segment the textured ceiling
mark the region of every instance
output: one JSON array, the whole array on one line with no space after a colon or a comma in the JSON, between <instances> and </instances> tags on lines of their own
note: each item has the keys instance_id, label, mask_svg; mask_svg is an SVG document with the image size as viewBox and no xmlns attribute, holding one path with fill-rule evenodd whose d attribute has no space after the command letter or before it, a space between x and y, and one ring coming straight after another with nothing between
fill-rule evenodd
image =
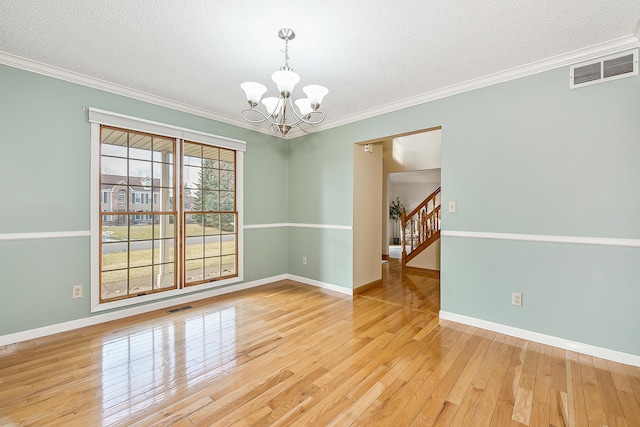
<instances>
[{"instance_id":1,"label":"textured ceiling","mask_svg":"<svg viewBox=\"0 0 640 427\"><path fill-rule=\"evenodd\" d=\"M405 0L393 2L376 0L279 1L275 2L216 0L56 0L0 0L0 51L50 65L196 107L234 123L240 119L239 112L247 105L239 83L249 80L263 82L275 96L275 87L269 76L282 65L282 42L276 35L281 26L296 30L296 39L290 42L290 64L301 77L300 87L307 84L322 84L331 90L322 107L327 116L326 125L339 121L344 122L385 106L505 70L619 39L637 37L640 8L640 0L480 0L462 1L440 0ZM300 97L301 91L298 87L293 96Z\"/></svg>"}]
</instances>

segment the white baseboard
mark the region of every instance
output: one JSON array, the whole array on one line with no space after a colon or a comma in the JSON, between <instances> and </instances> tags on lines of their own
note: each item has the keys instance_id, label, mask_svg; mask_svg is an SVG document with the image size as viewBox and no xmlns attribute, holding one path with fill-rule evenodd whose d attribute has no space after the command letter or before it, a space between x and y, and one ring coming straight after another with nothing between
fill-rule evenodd
<instances>
[{"instance_id":1,"label":"white baseboard","mask_svg":"<svg viewBox=\"0 0 640 427\"><path fill-rule=\"evenodd\" d=\"M625 364L640 367L640 356L578 342L505 325L441 310L439 316L441 320L446 320L464 324L523 339L584 354Z\"/></svg>"},{"instance_id":2,"label":"white baseboard","mask_svg":"<svg viewBox=\"0 0 640 427\"><path fill-rule=\"evenodd\" d=\"M282 280L288 279L353 296L353 290L342 287L294 275L283 274L249 282L241 283L221 288L156 302L106 313L93 315L88 317L33 329L0 336L0 346L2 346L64 332L76 329L149 312L212 297L252 288Z\"/></svg>"},{"instance_id":3,"label":"white baseboard","mask_svg":"<svg viewBox=\"0 0 640 427\"><path fill-rule=\"evenodd\" d=\"M287 274L287 278L291 280L297 281L303 283L321 288L333 291L352 296L353 294L353 289L327 283L295 275Z\"/></svg>"},{"instance_id":4,"label":"white baseboard","mask_svg":"<svg viewBox=\"0 0 640 427\"><path fill-rule=\"evenodd\" d=\"M271 283L277 281L287 279L285 274L238 284L199 293L192 294L139 306L128 308L107 313L94 315L89 317L19 332L0 336L0 346L12 344L19 342L90 326L106 322L149 312L212 297L252 288Z\"/></svg>"}]
</instances>

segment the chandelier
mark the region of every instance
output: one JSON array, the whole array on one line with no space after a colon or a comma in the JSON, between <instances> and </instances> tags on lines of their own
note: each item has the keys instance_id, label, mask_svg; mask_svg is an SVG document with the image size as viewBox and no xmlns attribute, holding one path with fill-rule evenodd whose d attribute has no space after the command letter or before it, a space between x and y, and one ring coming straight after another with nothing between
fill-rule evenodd
<instances>
[{"instance_id":1,"label":"chandelier","mask_svg":"<svg viewBox=\"0 0 640 427\"><path fill-rule=\"evenodd\" d=\"M303 91L307 97L295 101L296 109L293 104L291 97L294 87L300 80L300 76L289 67L288 42L296 37L293 30L288 28L279 29L278 36L285 42L284 55L285 65L273 73L271 77L278 89L280 97L267 97L261 100L266 112L257 108L262 96L268 90L265 86L256 82L243 82L240 87L244 90L250 107L242 111L242 118L251 123L259 123L268 122L273 133L280 133L283 137L293 128L298 127L306 133L314 132L314 125L321 123L324 119L324 113L318 110L324 97L328 92L327 88L317 85L304 86Z\"/></svg>"}]
</instances>

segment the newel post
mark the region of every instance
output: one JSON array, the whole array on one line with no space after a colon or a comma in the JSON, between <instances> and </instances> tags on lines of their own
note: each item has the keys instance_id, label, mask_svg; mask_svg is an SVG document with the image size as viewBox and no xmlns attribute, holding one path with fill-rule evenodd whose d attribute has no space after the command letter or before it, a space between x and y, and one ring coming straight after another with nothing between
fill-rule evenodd
<instances>
[{"instance_id":1,"label":"newel post","mask_svg":"<svg viewBox=\"0 0 640 427\"><path fill-rule=\"evenodd\" d=\"M401 233L402 255L402 266L406 265L405 264L406 250L406 232L405 234L406 226L406 212L404 208L404 206L401 213L401 228L400 233Z\"/></svg>"}]
</instances>

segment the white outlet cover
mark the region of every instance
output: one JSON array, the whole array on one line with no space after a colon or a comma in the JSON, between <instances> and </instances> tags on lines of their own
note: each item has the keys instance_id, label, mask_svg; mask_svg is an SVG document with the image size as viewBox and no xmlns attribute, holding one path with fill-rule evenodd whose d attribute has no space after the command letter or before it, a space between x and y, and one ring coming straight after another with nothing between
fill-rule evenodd
<instances>
[{"instance_id":1,"label":"white outlet cover","mask_svg":"<svg viewBox=\"0 0 640 427\"><path fill-rule=\"evenodd\" d=\"M512 293L512 305L517 306L522 306L522 294L520 293Z\"/></svg>"},{"instance_id":2,"label":"white outlet cover","mask_svg":"<svg viewBox=\"0 0 640 427\"><path fill-rule=\"evenodd\" d=\"M448 205L449 209L449 213L455 213L456 211L456 202L454 201L451 202L450 201Z\"/></svg>"}]
</instances>

